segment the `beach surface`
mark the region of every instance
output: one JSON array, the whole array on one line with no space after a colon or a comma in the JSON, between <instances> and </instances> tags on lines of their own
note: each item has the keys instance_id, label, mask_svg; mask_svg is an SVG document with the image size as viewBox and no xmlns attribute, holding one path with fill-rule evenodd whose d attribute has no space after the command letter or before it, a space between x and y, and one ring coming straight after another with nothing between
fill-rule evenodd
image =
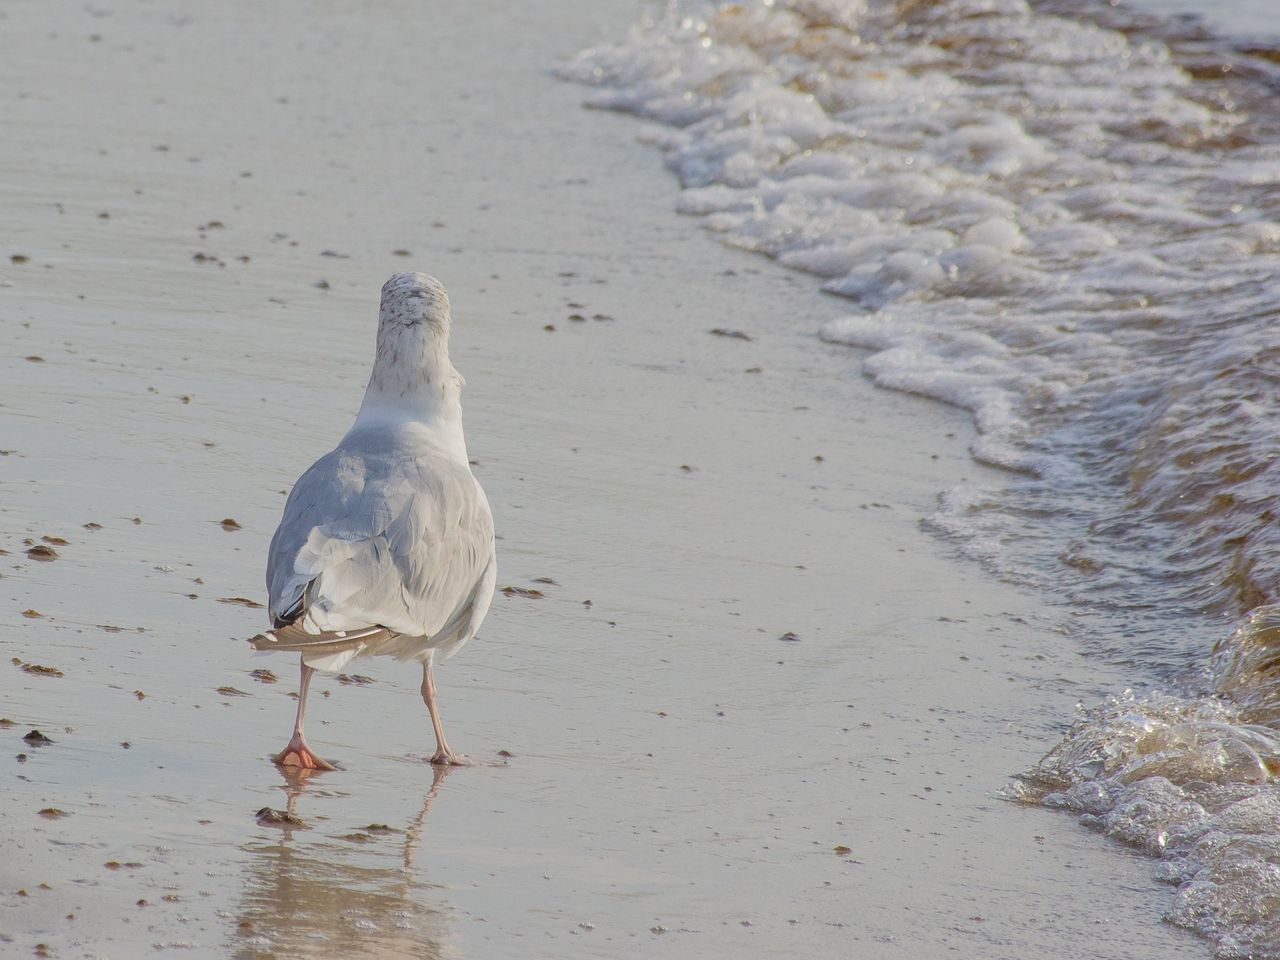
<instances>
[{"instance_id":1,"label":"beach surface","mask_svg":"<svg viewBox=\"0 0 1280 960\"><path fill-rule=\"evenodd\" d=\"M919 526L941 490L979 477L967 414L865 382L856 351L818 342L819 325L848 309L766 260L726 248L675 213L670 178L634 120L581 109L584 92L549 73L559 58L623 33L645 8L634 3L367 7L289 2L174 9L149 3L16 5L0 14L0 71L9 120L0 155L7 224L1 252L0 577L6 757L0 873L0 953L105 957L1203 957L1206 945L1156 921L1169 899L1144 857L1101 842L1060 814L1001 800L1002 787L1056 742L1073 707L1123 688L1123 670L1078 655L1059 607L993 579ZM290 733L296 663L251 655L243 639L266 626L262 566L290 482L349 427L368 375L380 283L408 268L437 275L451 291L470 451L496 513L500 593L479 637L436 673L450 744L488 765L440 773L425 762L434 746L413 665L356 660L348 681L318 678L308 712L310 744L341 770L290 780L268 762ZM262 808L290 811L300 823L266 823Z\"/></svg>"}]
</instances>

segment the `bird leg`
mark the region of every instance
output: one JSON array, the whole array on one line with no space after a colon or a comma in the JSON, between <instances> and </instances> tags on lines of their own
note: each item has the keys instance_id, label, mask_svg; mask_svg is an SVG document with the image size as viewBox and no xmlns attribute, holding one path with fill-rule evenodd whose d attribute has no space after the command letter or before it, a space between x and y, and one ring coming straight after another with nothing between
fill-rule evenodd
<instances>
[{"instance_id":1,"label":"bird leg","mask_svg":"<svg viewBox=\"0 0 1280 960\"><path fill-rule=\"evenodd\" d=\"M463 755L452 752L446 741L439 712L436 703L436 694L432 671L432 659L430 655L423 663L423 679L421 689L422 696L429 712L437 743L437 749L430 761L433 764L445 766L471 766L473 762Z\"/></svg>"},{"instance_id":2,"label":"bird leg","mask_svg":"<svg viewBox=\"0 0 1280 960\"><path fill-rule=\"evenodd\" d=\"M272 759L278 765L284 767L297 767L302 769L335 770L335 767L314 754L306 743L303 731L303 723L308 690L312 675L316 671L301 660L301 677L297 715L291 739L285 749Z\"/></svg>"}]
</instances>

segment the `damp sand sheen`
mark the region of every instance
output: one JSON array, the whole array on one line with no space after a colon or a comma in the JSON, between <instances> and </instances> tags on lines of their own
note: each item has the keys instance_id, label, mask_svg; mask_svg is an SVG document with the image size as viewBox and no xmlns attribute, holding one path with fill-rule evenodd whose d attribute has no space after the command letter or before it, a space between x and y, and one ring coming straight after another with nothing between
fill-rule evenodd
<instances>
[{"instance_id":1,"label":"damp sand sheen","mask_svg":"<svg viewBox=\"0 0 1280 960\"><path fill-rule=\"evenodd\" d=\"M779 956L1186 957L1265 954L1268 816L1267 611L1231 625L1269 595L1266 508L1266 321L1275 158L1256 88L1213 86L1178 35L1015 4L874 5L847 23L820 5L663 10L622 3L386 14L285 3L159 13L141 5L8 12L0 44L13 135L0 142L10 212L0 272L6 351L0 407L0 583L8 660L0 733L10 744L0 885L0 953L24 956L356 957ZM267 626L261 567L290 482L350 422L370 361L371 297L387 275L427 271L449 286L473 469L492 501L503 566L490 616L465 653L440 668L452 745L487 765L436 771L415 669L377 659L312 685L307 731L340 770L298 777L269 763L294 710L292 669L246 655L242 638ZM1133 514L1098 479L1129 472L1144 482ZM1206 499L1207 526L1169 509L1181 490ZM1196 423L1233 439L1206 448Z\"/></svg>"}]
</instances>

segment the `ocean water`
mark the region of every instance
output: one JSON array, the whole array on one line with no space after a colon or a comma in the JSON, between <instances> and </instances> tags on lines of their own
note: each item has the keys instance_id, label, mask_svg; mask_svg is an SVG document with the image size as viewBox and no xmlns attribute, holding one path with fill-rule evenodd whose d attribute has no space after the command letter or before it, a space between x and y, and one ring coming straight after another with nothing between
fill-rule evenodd
<instances>
[{"instance_id":1,"label":"ocean water","mask_svg":"<svg viewBox=\"0 0 1280 960\"><path fill-rule=\"evenodd\" d=\"M801 0L712 4L675 0L612 45L587 50L560 68L564 77L594 87L589 105L634 114L679 181L678 208L729 244L774 258L842 300L846 314L816 330L885 387L922 394L969 409L978 428L972 455L1005 471L1001 484L944 490L929 525L998 576L1037 587L1082 624L1065 642L1130 669L1134 687L1101 704L1085 705L1060 744L1006 791L1011 800L1062 808L1108 836L1151 853L1172 891L1166 921L1201 933L1221 957L1280 957L1280 604L1280 415L1280 33L1250 0L1215 9L1210 22L1181 17L1185 2L1148 0L1143 10L1077 0Z\"/></svg>"},{"instance_id":2,"label":"ocean water","mask_svg":"<svg viewBox=\"0 0 1280 960\"><path fill-rule=\"evenodd\" d=\"M1216 3L1205 0L1130 0L1133 7L1167 18L1178 17L1195 18L1219 35L1225 35L1246 46L1254 44L1274 45L1280 37L1280 14L1272 0L1222 0Z\"/></svg>"}]
</instances>

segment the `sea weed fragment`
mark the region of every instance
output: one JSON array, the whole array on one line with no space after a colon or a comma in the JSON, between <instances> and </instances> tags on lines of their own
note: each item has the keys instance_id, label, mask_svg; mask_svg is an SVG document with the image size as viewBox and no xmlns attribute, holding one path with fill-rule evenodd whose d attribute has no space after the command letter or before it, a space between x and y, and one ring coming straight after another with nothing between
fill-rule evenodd
<instances>
[{"instance_id":1,"label":"sea weed fragment","mask_svg":"<svg viewBox=\"0 0 1280 960\"><path fill-rule=\"evenodd\" d=\"M540 599L546 597L542 591L536 589L511 586L505 586L501 590L504 596L511 597L519 597L533 599Z\"/></svg>"},{"instance_id":2,"label":"sea weed fragment","mask_svg":"<svg viewBox=\"0 0 1280 960\"><path fill-rule=\"evenodd\" d=\"M64 677L63 671L55 667L26 662L19 663L19 665L23 672L34 675L56 677Z\"/></svg>"}]
</instances>

